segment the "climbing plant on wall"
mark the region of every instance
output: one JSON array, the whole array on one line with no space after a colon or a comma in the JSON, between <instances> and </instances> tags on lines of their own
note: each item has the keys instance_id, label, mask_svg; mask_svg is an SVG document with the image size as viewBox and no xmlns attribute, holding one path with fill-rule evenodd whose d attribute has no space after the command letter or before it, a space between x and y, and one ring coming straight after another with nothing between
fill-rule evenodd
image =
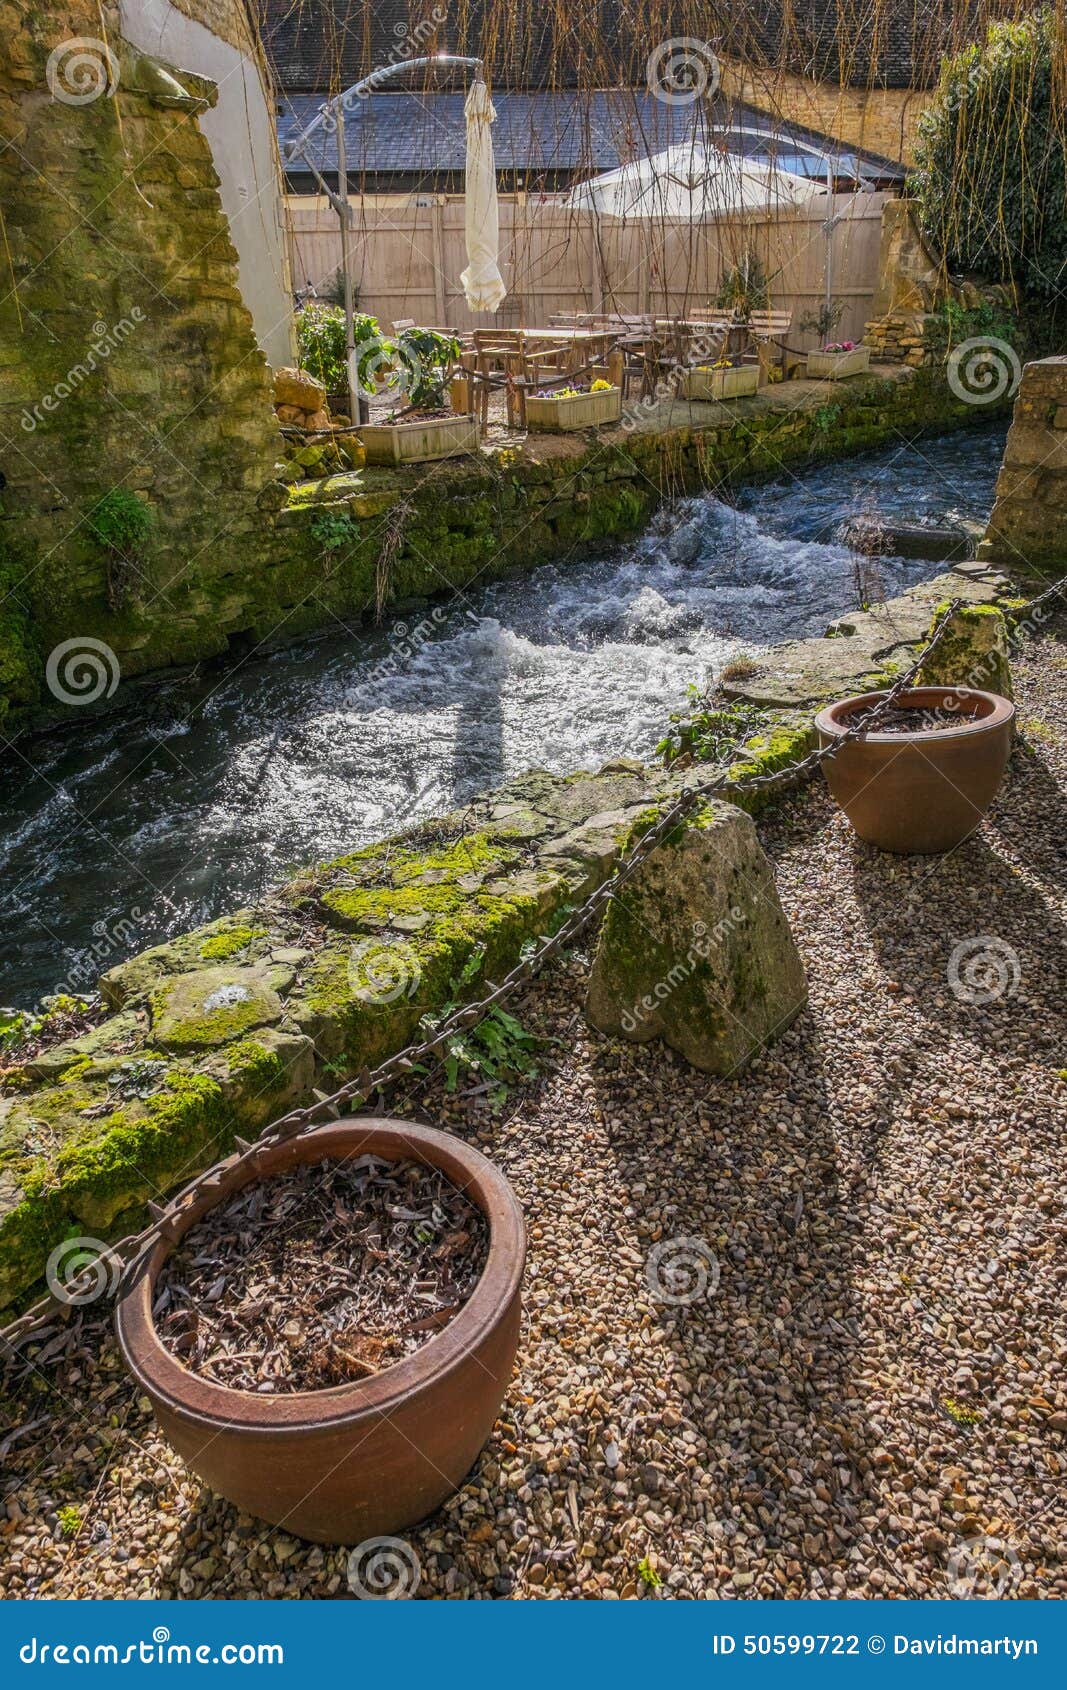
<instances>
[{"instance_id":1,"label":"climbing plant on wall","mask_svg":"<svg viewBox=\"0 0 1067 1690\"><path fill-rule=\"evenodd\" d=\"M1052 298L1067 284L1067 139L1064 132L1062 91L1064 40L1062 16L1053 7L1023 20L992 25L983 44L973 44L945 61L935 102L921 120L914 184L924 231L952 269L977 271L990 279L1015 281L1028 293Z\"/></svg>"}]
</instances>

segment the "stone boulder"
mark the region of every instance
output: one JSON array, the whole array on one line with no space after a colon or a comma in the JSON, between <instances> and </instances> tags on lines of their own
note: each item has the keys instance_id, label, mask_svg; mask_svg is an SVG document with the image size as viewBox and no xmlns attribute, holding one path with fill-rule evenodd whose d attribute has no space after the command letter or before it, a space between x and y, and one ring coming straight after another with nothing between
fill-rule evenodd
<instances>
[{"instance_id":1,"label":"stone boulder","mask_svg":"<svg viewBox=\"0 0 1067 1690\"><path fill-rule=\"evenodd\" d=\"M284 367L274 372L274 398L276 406L291 406L303 412L314 413L321 411L325 405L325 387L306 372L292 367Z\"/></svg>"},{"instance_id":2,"label":"stone boulder","mask_svg":"<svg viewBox=\"0 0 1067 1690\"><path fill-rule=\"evenodd\" d=\"M733 806L713 800L701 806L656 848L609 905L596 952L586 1003L587 1019L598 1030L639 1043L659 1037L701 1070L723 1075L733 1072L788 1027L808 1000L803 967L779 901L771 869L761 849L751 817Z\"/></svg>"},{"instance_id":3,"label":"stone boulder","mask_svg":"<svg viewBox=\"0 0 1067 1690\"><path fill-rule=\"evenodd\" d=\"M1002 610L993 604L963 605L955 613L930 659L925 663L917 678L918 685L958 687L960 691L975 690L993 693L1013 699L1007 620ZM932 634L948 605L942 605L935 610L927 638Z\"/></svg>"}]
</instances>

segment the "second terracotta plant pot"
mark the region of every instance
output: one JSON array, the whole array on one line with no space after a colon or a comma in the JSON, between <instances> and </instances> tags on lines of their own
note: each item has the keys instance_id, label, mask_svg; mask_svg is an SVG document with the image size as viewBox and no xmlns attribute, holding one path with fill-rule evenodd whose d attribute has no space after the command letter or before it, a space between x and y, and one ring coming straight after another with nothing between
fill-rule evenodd
<instances>
[{"instance_id":1,"label":"second terracotta plant pot","mask_svg":"<svg viewBox=\"0 0 1067 1690\"><path fill-rule=\"evenodd\" d=\"M192 1207L184 1217L183 1235L205 1212L243 1187L300 1163L373 1154L387 1160L411 1159L438 1168L480 1205L490 1228L488 1261L473 1293L450 1324L412 1355L367 1380L321 1391L266 1395L230 1389L191 1372L163 1346L151 1318L154 1285L171 1245L161 1243L117 1310L118 1337L127 1365L152 1404L160 1427L172 1447L209 1487L247 1512L311 1541L351 1544L401 1531L437 1508L461 1484L491 1431L507 1389L518 1343L526 1236L521 1210L503 1175L480 1153L451 1135L415 1124L364 1117L332 1123L312 1133L265 1149L234 1171L224 1189Z\"/></svg>"},{"instance_id":2,"label":"second terracotta plant pot","mask_svg":"<svg viewBox=\"0 0 1067 1690\"><path fill-rule=\"evenodd\" d=\"M942 687L921 687L901 694L900 707L945 711L953 726L904 734L873 731L849 743L822 765L830 790L860 837L883 850L900 854L937 854L956 848L978 828L1000 786L1010 753L1015 712L1012 702L992 693ZM886 696L882 691L850 697L819 712L815 725L823 746L845 734L857 714L872 708Z\"/></svg>"}]
</instances>

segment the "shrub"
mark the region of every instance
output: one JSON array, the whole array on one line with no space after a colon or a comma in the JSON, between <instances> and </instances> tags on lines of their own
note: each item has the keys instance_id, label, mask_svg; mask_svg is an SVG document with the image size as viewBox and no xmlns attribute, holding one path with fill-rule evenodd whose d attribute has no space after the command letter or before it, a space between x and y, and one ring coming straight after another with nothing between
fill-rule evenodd
<instances>
[{"instance_id":1,"label":"shrub","mask_svg":"<svg viewBox=\"0 0 1067 1690\"><path fill-rule=\"evenodd\" d=\"M455 337L427 329L414 328L401 331L397 344L400 360L406 372L400 379L406 390L409 404L416 409L436 409L444 403L447 376L453 361L460 355L460 345Z\"/></svg>"},{"instance_id":2,"label":"shrub","mask_svg":"<svg viewBox=\"0 0 1067 1690\"><path fill-rule=\"evenodd\" d=\"M151 508L137 494L116 487L103 496L89 513L87 524L92 536L101 547L129 557L140 555L153 523Z\"/></svg>"},{"instance_id":3,"label":"shrub","mask_svg":"<svg viewBox=\"0 0 1067 1690\"><path fill-rule=\"evenodd\" d=\"M952 269L970 270L1019 284L1026 292L1053 298L1067 280L1067 150L1065 146L1062 77L1055 67L1063 49L1061 26L1049 9L1022 21L990 25L985 44L973 44L944 62L936 100L921 118L914 185L923 232Z\"/></svg>"},{"instance_id":4,"label":"shrub","mask_svg":"<svg viewBox=\"0 0 1067 1690\"><path fill-rule=\"evenodd\" d=\"M746 319L755 311L765 309L769 302L769 283L764 266L757 255L751 252L745 254L736 265L732 266L722 277L716 301L718 307L733 310Z\"/></svg>"},{"instance_id":5,"label":"shrub","mask_svg":"<svg viewBox=\"0 0 1067 1690\"><path fill-rule=\"evenodd\" d=\"M348 385L344 309L318 301L310 301L297 314L297 322L300 366L325 386L328 393L339 393L346 390ZM381 340L380 327L377 319L364 313L354 317L354 336L357 347L370 340Z\"/></svg>"}]
</instances>

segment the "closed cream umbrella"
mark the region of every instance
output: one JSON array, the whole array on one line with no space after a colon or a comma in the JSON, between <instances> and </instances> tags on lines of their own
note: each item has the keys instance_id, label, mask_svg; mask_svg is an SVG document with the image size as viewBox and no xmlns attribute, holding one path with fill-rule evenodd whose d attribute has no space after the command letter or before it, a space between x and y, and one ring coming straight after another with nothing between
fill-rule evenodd
<instances>
[{"instance_id":1,"label":"closed cream umbrella","mask_svg":"<svg viewBox=\"0 0 1067 1690\"><path fill-rule=\"evenodd\" d=\"M498 309L507 292L499 268L499 236L498 205L494 153L490 126L496 116L484 81L478 79L472 84L465 103L466 135L465 229L468 264L460 277L469 310L477 312L492 312Z\"/></svg>"}]
</instances>

